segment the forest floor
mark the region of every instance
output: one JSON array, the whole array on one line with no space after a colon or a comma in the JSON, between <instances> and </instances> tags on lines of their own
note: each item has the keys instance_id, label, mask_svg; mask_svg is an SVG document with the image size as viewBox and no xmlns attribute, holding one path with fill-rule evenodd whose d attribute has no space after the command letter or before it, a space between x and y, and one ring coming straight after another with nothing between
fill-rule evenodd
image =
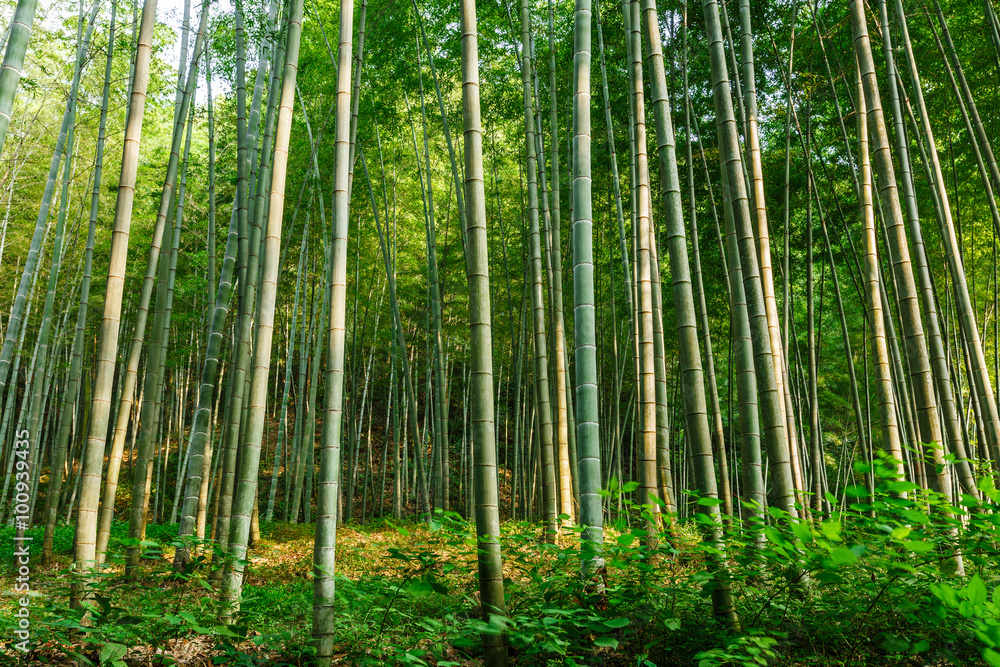
<instances>
[{"instance_id":1,"label":"forest floor","mask_svg":"<svg viewBox=\"0 0 1000 667\"><path fill-rule=\"evenodd\" d=\"M996 665L975 641L976 629L963 626L961 614L948 615L930 592L947 575L896 552L902 566L846 570L847 553L825 555L844 560L837 571L812 568L809 585L791 583L781 573L781 536L772 536L763 562L752 567L731 554L729 564L734 603L744 627L736 633L714 620L705 547L688 523L650 559L643 530L622 525L606 530L606 568L600 572L606 591L599 595L581 581L578 543L568 531L556 546L542 542L540 524L506 522L502 538L512 666L599 665L614 667L801 665ZM63 526L56 532L54 564L40 566L41 531L32 544L29 653L14 650L19 594L14 594L12 531L0 532L0 665L132 666L310 665L309 631L312 611L312 526L265 523L260 542L252 548L237 622L228 626L219 622L222 608L203 567L178 582L170 567L176 525L149 526L146 559L132 580L125 580L120 558L124 525L116 524L112 540L112 564L98 582L86 635L79 624L80 613L69 608L72 527ZM365 526L343 526L337 532L337 665L356 667L383 665L481 666L481 634L473 526L455 517L440 516L429 524L377 521ZM962 601L990 605L965 589L957 589ZM997 583L984 567L976 580ZM982 562L998 562L994 550Z\"/></svg>"}]
</instances>

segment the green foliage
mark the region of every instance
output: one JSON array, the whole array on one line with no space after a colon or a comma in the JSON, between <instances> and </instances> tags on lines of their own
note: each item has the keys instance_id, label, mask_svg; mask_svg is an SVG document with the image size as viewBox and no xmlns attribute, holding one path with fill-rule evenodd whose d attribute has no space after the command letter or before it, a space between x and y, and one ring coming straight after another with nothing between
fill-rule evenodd
<instances>
[{"instance_id":1,"label":"green foliage","mask_svg":"<svg viewBox=\"0 0 1000 667\"><path fill-rule=\"evenodd\" d=\"M111 567L84 583L69 569L58 573L58 584L44 595L33 592L32 615L32 645L43 647L39 657L62 655L89 666L126 667L131 664L127 651L140 645L167 652L175 640L205 636L211 640L212 663L248 667L266 664L299 664L313 653L301 632L293 633L283 627L282 618L274 616L283 601L287 610L289 599L281 589L266 588L264 594L249 586L238 623L219 622L226 605L219 601L208 579L213 556L223 567L231 563L226 554L214 548L195 557L185 570L178 572L159 557L165 549L179 546L180 542L160 543L151 539L142 540L144 558L158 558L158 564L142 572L142 582L128 582L117 576L124 547L128 546L127 525L118 523L118 551L110 551ZM69 606L70 589L73 584L85 586L87 600L78 608ZM175 525L149 526L149 535L177 533ZM9 634L13 631L17 619L5 618L0 621L0 629ZM250 623L269 632L250 631Z\"/></svg>"},{"instance_id":2,"label":"green foliage","mask_svg":"<svg viewBox=\"0 0 1000 667\"><path fill-rule=\"evenodd\" d=\"M13 553L18 544L13 539L17 531L13 525L0 526L0 567L8 567L13 565L15 561ZM72 526L62 525L57 525L53 535L53 553L58 554L72 554L74 530ZM45 530L43 525L36 525L24 532L25 536L33 539L26 542L33 556L40 553Z\"/></svg>"},{"instance_id":3,"label":"green foliage","mask_svg":"<svg viewBox=\"0 0 1000 667\"><path fill-rule=\"evenodd\" d=\"M970 518L960 522L957 508L936 495L897 481L887 460L854 471L874 474L876 492L850 487L845 511L812 522L792 521L780 510L768 510L765 522L733 520L721 544L703 538L717 527L704 511L651 536L640 517L643 510L623 498L624 512L606 525L600 567L593 578L582 578L579 528L564 531L555 545L540 541L538 524L507 522L501 536L509 617L490 625L482 621L478 598L475 526L453 513L436 513L425 526L381 523L363 528L379 538L387 566L365 570L364 547L339 546L340 561L360 570L336 576L338 653L354 665L463 665L481 654L481 634L505 632L516 665L588 665L629 660L642 667L670 664L747 667L831 661L843 665L902 664L915 659L1000 664L1000 611L996 563L1000 494L988 479L980 484L984 500L963 496L958 503L973 510ZM154 565L142 568L138 581L122 581L110 569L94 583L93 601L77 611L63 605L71 577L64 572L60 589L46 591L35 606L38 636L84 664L121 666L123 646L163 647L176 639L210 637L212 661L228 665L297 664L310 658L311 584L299 566L278 569L280 578L260 580L251 564L240 610L232 624L218 622L223 611L208 580L211 551L195 559L186 571L177 574L159 555L170 548L176 526L151 526L144 546ZM735 634L713 619L709 597L723 583L729 584L745 632ZM277 544L311 542L309 526L262 525L263 536ZM61 526L56 534L57 553L69 549L70 532ZM629 487L613 481L603 495L610 501ZM691 495L688 506L705 510L713 501ZM112 538L112 565L124 544ZM961 576L956 553L972 576Z\"/></svg>"},{"instance_id":4,"label":"green foliage","mask_svg":"<svg viewBox=\"0 0 1000 667\"><path fill-rule=\"evenodd\" d=\"M935 611L940 618L947 623L956 625L960 631L972 636L982 644L982 656L989 665L996 667L1000 664L1000 603L1000 587L995 587L990 594L985 583L979 574L974 574L963 588L956 588L944 582L930 585L931 591L941 604Z\"/></svg>"},{"instance_id":5,"label":"green foliage","mask_svg":"<svg viewBox=\"0 0 1000 667\"><path fill-rule=\"evenodd\" d=\"M722 667L732 665L747 667L766 666L777 656L772 647L777 643L776 638L754 634L738 637L730 641L724 649L718 648L696 654L699 667Z\"/></svg>"},{"instance_id":6,"label":"green foliage","mask_svg":"<svg viewBox=\"0 0 1000 667\"><path fill-rule=\"evenodd\" d=\"M843 513L809 523L789 520L780 510L769 510L766 524L734 521L723 543L726 571L709 571L707 555L720 547L700 539L710 522L704 513L661 533L655 551L648 548L648 534L635 506L607 527L600 579L581 580L579 542L563 537L559 546L539 542L537 524L506 524L503 539L509 617L503 628L519 665L597 665L613 656L628 657L644 667L687 660L703 666L793 664L811 660L851 665L892 664L938 656L963 664L996 649L1000 634L996 606L981 610L970 603L988 605L985 586L975 578L956 598L965 601L966 616L944 613L938 587L957 578L955 553L962 553L965 565L993 570L997 552L995 512L978 512L964 524L956 518L957 509L934 494L896 482L887 461L877 461L873 469L878 485L873 495L862 487L852 489L853 501ZM373 593L381 599L371 609L382 616L375 633L355 621L341 620L353 629L344 641L360 664L449 665L479 654L478 633L500 631L480 621L475 600L474 535L472 526L449 514L436 515L431 539L412 549L389 548L401 565L395 580L337 583L347 611ZM732 587L739 615L749 631L734 636L712 618L708 597L725 580ZM988 509L999 507L988 492L985 505L967 496L960 502ZM613 481L604 495L611 499L623 489ZM691 496L691 507L707 507L712 503ZM392 647L379 655L378 646Z\"/></svg>"},{"instance_id":7,"label":"green foliage","mask_svg":"<svg viewBox=\"0 0 1000 667\"><path fill-rule=\"evenodd\" d=\"M57 556L73 554L74 527L71 525L57 524L53 536L53 554ZM14 537L16 530L14 526L0 526L0 565L9 565L14 563L13 555L15 547ZM150 524L147 528L147 537L149 541L168 543L177 535L177 524ZM128 534L128 521L116 521L111 524L109 543L109 550L116 551L123 546ZM33 556L40 553L45 530L44 525L37 525L25 531L25 535L33 539L28 543Z\"/></svg>"},{"instance_id":8,"label":"green foliage","mask_svg":"<svg viewBox=\"0 0 1000 667\"><path fill-rule=\"evenodd\" d=\"M505 632L515 665L587 665L628 663L643 667L673 664L744 667L805 664L882 665L949 661L953 664L1000 664L1000 574L997 570L1000 494L989 479L982 481L983 501L966 495L957 500L973 514L960 522L957 507L934 494L896 481L887 460L855 471L875 475L874 494L861 487L850 488L845 511L810 522L792 521L780 510L768 510L765 522L733 520L721 543L703 539L718 528L704 511L651 536L638 508L624 498L625 511L608 523L599 555L603 561L593 578L581 578L581 552L578 528L564 530L555 545L541 541L539 524L508 521L501 530L508 618L485 623L479 609L475 526L453 513L436 513L427 524L401 525L383 520L356 536L378 538L369 545L339 544L338 563L351 564L336 576L338 654L353 665L464 665L481 655L481 634ZM115 576L123 543L112 539L111 566L93 585L93 600L80 610L65 606L72 575L62 572L57 586L35 596L32 619L39 645L55 646L83 664L122 667L121 647L168 648L172 641L207 638L212 662L231 665L302 664L310 659L311 591L307 553L297 564L274 566L281 576L261 578L251 562L240 608L232 624L218 621L224 611L210 583L212 551L203 552L184 572L176 573L162 556L175 544L175 526L150 526L149 535L166 541L144 541L147 560L134 583ZM729 584L745 632L734 633L712 617L710 596L723 583ZM310 527L264 523L263 537L275 544L310 544ZM57 530L57 552L68 549L69 532ZM689 507L707 509L711 503L690 494ZM610 501L623 489L615 481L603 494ZM365 554L384 558L376 569L366 562Z\"/></svg>"}]
</instances>

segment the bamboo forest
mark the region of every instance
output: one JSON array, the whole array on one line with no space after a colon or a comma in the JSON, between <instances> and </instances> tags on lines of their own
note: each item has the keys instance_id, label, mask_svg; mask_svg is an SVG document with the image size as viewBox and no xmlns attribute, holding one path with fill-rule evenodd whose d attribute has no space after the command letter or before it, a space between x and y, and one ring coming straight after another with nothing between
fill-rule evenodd
<instances>
[{"instance_id":1,"label":"bamboo forest","mask_svg":"<svg viewBox=\"0 0 1000 667\"><path fill-rule=\"evenodd\" d=\"M0 666L592 667L1000 666L1000 160L1000 7L987 0L0 0Z\"/></svg>"}]
</instances>

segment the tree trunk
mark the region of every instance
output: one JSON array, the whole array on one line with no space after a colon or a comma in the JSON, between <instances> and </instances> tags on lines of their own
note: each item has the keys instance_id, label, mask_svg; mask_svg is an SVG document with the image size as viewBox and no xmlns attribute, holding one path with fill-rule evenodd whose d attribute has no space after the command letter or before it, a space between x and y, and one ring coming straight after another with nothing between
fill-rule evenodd
<instances>
[{"instance_id":1,"label":"tree trunk","mask_svg":"<svg viewBox=\"0 0 1000 667\"><path fill-rule=\"evenodd\" d=\"M106 289L98 355L95 363L96 375L91 402L90 424L83 457L74 554L77 570L85 579L74 588L72 602L77 605L91 594L86 589L86 578L96 561L97 516L101 476L117 350L125 272L143 118L148 83L152 40L157 0L145 0L138 40L129 114L126 126Z\"/></svg>"}]
</instances>

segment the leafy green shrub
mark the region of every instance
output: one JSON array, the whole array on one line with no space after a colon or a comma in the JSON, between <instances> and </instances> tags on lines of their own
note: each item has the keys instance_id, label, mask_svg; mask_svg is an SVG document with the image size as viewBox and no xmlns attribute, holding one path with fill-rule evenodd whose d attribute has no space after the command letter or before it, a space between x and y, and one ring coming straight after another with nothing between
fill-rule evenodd
<instances>
[{"instance_id":1,"label":"leafy green shrub","mask_svg":"<svg viewBox=\"0 0 1000 667\"><path fill-rule=\"evenodd\" d=\"M0 565L5 567L14 564L14 557L16 528L12 526L0 526ZM68 554L73 552L74 527L67 525L56 525L53 536L53 554ZM33 558L40 558L45 529L44 525L36 525L24 532L25 536L32 537L31 541L27 542Z\"/></svg>"},{"instance_id":2,"label":"leafy green shrub","mask_svg":"<svg viewBox=\"0 0 1000 667\"><path fill-rule=\"evenodd\" d=\"M432 665L442 667L467 664L481 655L481 634L505 632L515 666L624 664L640 667L685 663L701 667L762 667L766 665L1000 664L1000 495L988 478L979 484L983 499L962 495L954 502L896 479L891 460L855 466L856 475L870 474L875 487L847 486L843 499L827 496L829 507L842 509L809 521L794 520L773 507L757 518L744 506L744 519L718 524L704 512L650 533L640 507L621 497L621 508L606 525L600 565L582 578L579 528L563 530L556 545L542 541L539 523L509 522L502 526L507 618L483 622L478 600L475 526L453 513L436 513L427 524L408 529L405 524L385 550L391 566L365 567L365 552L344 544L338 561L352 563L353 579L338 571L336 578L338 651L348 665ZM310 649L312 591L308 553L284 550L281 582L254 577L252 566L235 624L219 623L224 610L209 582L208 554L195 559L189 569L175 574L168 563L152 561L143 566L139 586L110 574L99 578L91 606L92 626L81 630L81 612L58 602L68 597L69 575L63 573L64 588L50 593L35 609L39 640L68 647L94 664L122 660L118 646L161 645L172 638L211 636L218 665L306 664ZM714 620L710 598L720 586L729 586L743 630ZM266 537L278 543L310 542L312 528L275 523L261 527ZM150 526L144 548L154 554L176 538L176 526ZM111 560L119 559L127 541L127 525L115 523L112 530ZM613 481L603 495L615 507L619 496L632 490ZM73 533L57 529L57 550L69 551ZM684 501L694 510L717 502L690 494ZM387 521L378 529L367 528L382 541Z\"/></svg>"},{"instance_id":3,"label":"leafy green shrub","mask_svg":"<svg viewBox=\"0 0 1000 667\"><path fill-rule=\"evenodd\" d=\"M778 640L772 637L753 634L737 637L730 641L724 649L718 648L698 653L694 656L698 661L698 667L725 667L729 666L750 667L766 666L777 656L773 648Z\"/></svg>"}]
</instances>

